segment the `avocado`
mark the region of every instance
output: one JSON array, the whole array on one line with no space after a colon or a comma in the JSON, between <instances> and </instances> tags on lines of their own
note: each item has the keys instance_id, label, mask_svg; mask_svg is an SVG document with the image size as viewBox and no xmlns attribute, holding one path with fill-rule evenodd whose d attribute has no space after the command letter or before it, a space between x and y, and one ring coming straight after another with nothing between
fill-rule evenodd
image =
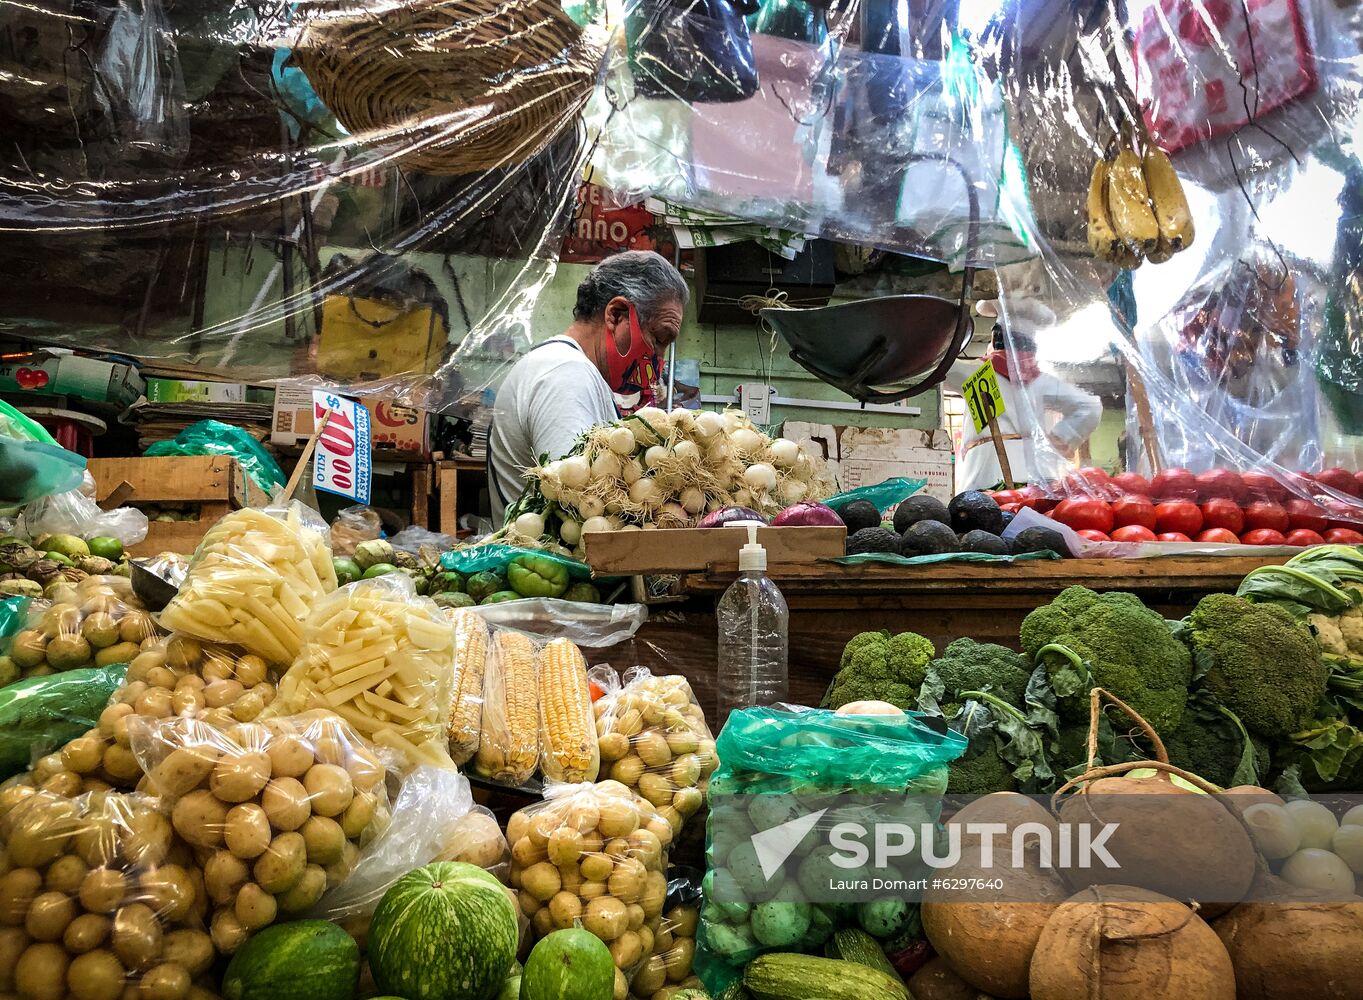
<instances>
[{"instance_id":1,"label":"avocado","mask_svg":"<svg viewBox=\"0 0 1363 1000\"><path fill-rule=\"evenodd\" d=\"M1010 548L1009 543L998 535L977 529L972 529L959 537L961 551L1005 556L1010 554Z\"/></svg>"},{"instance_id":2,"label":"avocado","mask_svg":"<svg viewBox=\"0 0 1363 1000\"><path fill-rule=\"evenodd\" d=\"M847 555L872 553L897 553L899 549L900 537L895 533L877 526L859 529L847 539Z\"/></svg>"},{"instance_id":3,"label":"avocado","mask_svg":"<svg viewBox=\"0 0 1363 1000\"><path fill-rule=\"evenodd\" d=\"M968 491L956 495L949 504L950 523L955 530L962 533L977 529L997 535L1004 529L1002 512L998 504L986 494L980 491Z\"/></svg>"},{"instance_id":4,"label":"avocado","mask_svg":"<svg viewBox=\"0 0 1363 1000\"><path fill-rule=\"evenodd\" d=\"M1059 532L1045 527L1035 526L1024 529L1011 538L1013 554L1051 550L1064 558L1070 555L1064 537Z\"/></svg>"},{"instance_id":5,"label":"avocado","mask_svg":"<svg viewBox=\"0 0 1363 1000\"><path fill-rule=\"evenodd\" d=\"M1004 530L1011 524L1016 515L1015 512L1007 511L1002 511L1001 514L1002 514Z\"/></svg>"},{"instance_id":6,"label":"avocado","mask_svg":"<svg viewBox=\"0 0 1363 1000\"><path fill-rule=\"evenodd\" d=\"M864 500L853 500L837 510L838 515L847 527L849 535L867 527L877 527L881 525L881 514L874 504Z\"/></svg>"},{"instance_id":7,"label":"avocado","mask_svg":"<svg viewBox=\"0 0 1363 1000\"><path fill-rule=\"evenodd\" d=\"M932 520L923 520L911 525L903 535L900 544L900 554L907 556L939 554L955 552L960 550L960 545L955 532L946 524Z\"/></svg>"},{"instance_id":8,"label":"avocado","mask_svg":"<svg viewBox=\"0 0 1363 1000\"><path fill-rule=\"evenodd\" d=\"M922 494L909 497L899 504L895 511L894 518L895 530L902 535L914 524L923 521L930 521L949 524L951 520L947 507L934 497Z\"/></svg>"}]
</instances>

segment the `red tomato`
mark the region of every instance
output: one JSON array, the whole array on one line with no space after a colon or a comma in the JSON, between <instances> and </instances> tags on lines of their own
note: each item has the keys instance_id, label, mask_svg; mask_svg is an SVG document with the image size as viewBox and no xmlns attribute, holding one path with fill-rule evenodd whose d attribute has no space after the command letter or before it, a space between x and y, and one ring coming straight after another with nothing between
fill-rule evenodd
<instances>
[{"instance_id":1,"label":"red tomato","mask_svg":"<svg viewBox=\"0 0 1363 1000\"><path fill-rule=\"evenodd\" d=\"M1281 531L1271 528L1260 527L1246 532L1239 538L1243 544L1264 546L1265 545L1281 545L1286 544L1286 538Z\"/></svg>"},{"instance_id":2,"label":"red tomato","mask_svg":"<svg viewBox=\"0 0 1363 1000\"><path fill-rule=\"evenodd\" d=\"M1157 535L1157 540L1161 542L1189 542L1193 540L1187 535L1181 532L1165 532Z\"/></svg>"},{"instance_id":3,"label":"red tomato","mask_svg":"<svg viewBox=\"0 0 1363 1000\"><path fill-rule=\"evenodd\" d=\"M1155 506L1149 498L1144 496L1128 495L1112 502L1112 508L1114 523L1117 527L1130 526L1134 525L1152 529L1156 526Z\"/></svg>"},{"instance_id":4,"label":"red tomato","mask_svg":"<svg viewBox=\"0 0 1363 1000\"><path fill-rule=\"evenodd\" d=\"M1235 501L1227 498L1213 498L1201 505L1204 527L1209 528L1224 528L1238 535L1244 528L1245 521L1242 509Z\"/></svg>"},{"instance_id":5,"label":"red tomato","mask_svg":"<svg viewBox=\"0 0 1363 1000\"><path fill-rule=\"evenodd\" d=\"M1246 487L1249 496L1253 498L1276 500L1284 499L1288 494L1286 487L1270 473L1263 471L1251 471L1243 474L1241 478Z\"/></svg>"},{"instance_id":6,"label":"red tomato","mask_svg":"<svg viewBox=\"0 0 1363 1000\"><path fill-rule=\"evenodd\" d=\"M1331 528L1324 532L1324 541L1329 544L1341 544L1358 545L1363 544L1363 533L1347 528Z\"/></svg>"},{"instance_id":7,"label":"red tomato","mask_svg":"<svg viewBox=\"0 0 1363 1000\"><path fill-rule=\"evenodd\" d=\"M1084 467L1066 475L1062 482L1062 492L1069 497L1088 497L1102 499L1109 499L1116 495L1117 491L1113 486L1111 478L1105 470L1095 467Z\"/></svg>"},{"instance_id":8,"label":"red tomato","mask_svg":"<svg viewBox=\"0 0 1363 1000\"><path fill-rule=\"evenodd\" d=\"M1359 495L1363 497L1363 471L1359 471L1354 474L1355 480L1359 491Z\"/></svg>"},{"instance_id":9,"label":"red tomato","mask_svg":"<svg viewBox=\"0 0 1363 1000\"><path fill-rule=\"evenodd\" d=\"M1156 527L1159 532L1181 532L1190 536L1194 535L1202 528L1203 520L1202 512L1196 504L1189 500L1173 500L1160 503L1155 509Z\"/></svg>"},{"instance_id":10,"label":"red tomato","mask_svg":"<svg viewBox=\"0 0 1363 1000\"><path fill-rule=\"evenodd\" d=\"M1147 478L1137 472L1123 472L1112 477L1112 485L1117 489L1128 495L1150 496L1152 491L1151 484Z\"/></svg>"},{"instance_id":11,"label":"red tomato","mask_svg":"<svg viewBox=\"0 0 1363 1000\"><path fill-rule=\"evenodd\" d=\"M1227 529L1219 528L1211 528L1197 534L1195 540L1202 543L1233 544L1239 544L1241 539Z\"/></svg>"},{"instance_id":12,"label":"red tomato","mask_svg":"<svg viewBox=\"0 0 1363 1000\"><path fill-rule=\"evenodd\" d=\"M1300 529L1321 532L1327 528L1327 521L1324 507L1315 502L1298 498L1288 499L1285 506L1288 517L1289 528L1293 530Z\"/></svg>"},{"instance_id":13,"label":"red tomato","mask_svg":"<svg viewBox=\"0 0 1363 1000\"><path fill-rule=\"evenodd\" d=\"M1324 544L1325 540L1317 531L1304 528L1297 528L1287 533L1285 543L1289 545L1301 547Z\"/></svg>"},{"instance_id":14,"label":"red tomato","mask_svg":"<svg viewBox=\"0 0 1363 1000\"><path fill-rule=\"evenodd\" d=\"M1359 485L1353 474L1344 469L1336 467L1322 471L1312 477L1319 483L1347 495L1355 496L1359 495Z\"/></svg>"},{"instance_id":15,"label":"red tomato","mask_svg":"<svg viewBox=\"0 0 1363 1000\"><path fill-rule=\"evenodd\" d=\"M1114 524L1112 507L1105 501L1092 499L1067 499L1060 502L1051 514L1054 519L1077 530L1087 528L1105 533L1110 532Z\"/></svg>"},{"instance_id":16,"label":"red tomato","mask_svg":"<svg viewBox=\"0 0 1363 1000\"><path fill-rule=\"evenodd\" d=\"M1076 534L1088 541L1095 542L1106 542L1111 540L1109 536L1104 532L1094 529L1088 528L1076 529Z\"/></svg>"},{"instance_id":17,"label":"red tomato","mask_svg":"<svg viewBox=\"0 0 1363 1000\"><path fill-rule=\"evenodd\" d=\"M1183 468L1169 468L1159 472L1152 478L1152 492L1155 497L1162 500L1193 499L1197 497L1197 482L1193 473Z\"/></svg>"},{"instance_id":18,"label":"red tomato","mask_svg":"<svg viewBox=\"0 0 1363 1000\"><path fill-rule=\"evenodd\" d=\"M1005 512L1016 513L1024 506L1023 504L1014 502L1015 503L1008 503L1000 504L1000 509Z\"/></svg>"},{"instance_id":19,"label":"red tomato","mask_svg":"<svg viewBox=\"0 0 1363 1000\"><path fill-rule=\"evenodd\" d=\"M1195 478L1199 492L1204 499L1215 498L1226 498L1241 502L1248 496L1248 490L1241 476L1232 470L1218 469L1198 474Z\"/></svg>"},{"instance_id":20,"label":"red tomato","mask_svg":"<svg viewBox=\"0 0 1363 1000\"><path fill-rule=\"evenodd\" d=\"M1156 541L1156 535L1151 529L1142 525L1130 524L1115 529L1110 536L1113 541L1124 542L1137 542Z\"/></svg>"},{"instance_id":21,"label":"red tomato","mask_svg":"<svg viewBox=\"0 0 1363 1000\"><path fill-rule=\"evenodd\" d=\"M1246 527L1252 531L1258 529L1270 529L1282 533L1289 529L1289 520L1287 511L1277 503L1263 500L1251 502L1244 512L1244 522ZM1270 544L1260 542L1255 544Z\"/></svg>"},{"instance_id":22,"label":"red tomato","mask_svg":"<svg viewBox=\"0 0 1363 1000\"><path fill-rule=\"evenodd\" d=\"M1325 510L1328 526L1332 528L1342 528L1357 529L1363 526L1363 509L1354 503L1342 501L1334 498L1324 498L1320 501Z\"/></svg>"},{"instance_id":23,"label":"red tomato","mask_svg":"<svg viewBox=\"0 0 1363 1000\"><path fill-rule=\"evenodd\" d=\"M989 494L996 503L1002 506L1006 503L1013 503L1017 502L1020 491L1015 489L1013 490L1006 490L994 491Z\"/></svg>"}]
</instances>

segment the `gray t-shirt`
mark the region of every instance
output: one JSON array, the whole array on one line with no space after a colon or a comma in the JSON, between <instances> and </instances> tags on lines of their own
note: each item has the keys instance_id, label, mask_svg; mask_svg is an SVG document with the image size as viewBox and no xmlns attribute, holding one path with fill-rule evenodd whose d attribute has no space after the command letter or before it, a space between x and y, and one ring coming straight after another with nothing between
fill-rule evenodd
<instances>
[{"instance_id":1,"label":"gray t-shirt","mask_svg":"<svg viewBox=\"0 0 1363 1000\"><path fill-rule=\"evenodd\" d=\"M524 487L523 470L537 464L541 454L557 459L567 453L581 433L596 424L614 421L618 415L608 384L574 340L559 335L532 349L511 368L496 395L488 445L491 471L490 492L494 525L500 526L505 506L515 500Z\"/></svg>"}]
</instances>

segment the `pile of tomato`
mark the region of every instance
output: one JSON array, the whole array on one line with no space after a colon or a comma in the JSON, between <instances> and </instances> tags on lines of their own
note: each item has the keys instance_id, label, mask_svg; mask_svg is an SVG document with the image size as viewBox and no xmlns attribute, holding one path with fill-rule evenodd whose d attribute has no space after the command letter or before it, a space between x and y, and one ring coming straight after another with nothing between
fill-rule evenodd
<instances>
[{"instance_id":1,"label":"pile of tomato","mask_svg":"<svg viewBox=\"0 0 1363 1000\"><path fill-rule=\"evenodd\" d=\"M1005 512L1031 507L1066 525L1088 540L1131 542L1164 541L1265 545L1363 544L1363 474L1335 468L1314 474L1296 473L1291 487L1266 472L1217 470L1195 474L1183 468L1165 469L1149 479L1132 471L1112 476L1100 468L1084 468L1072 473L1049 490L1033 485L991 493ZM1345 500L1321 490L1322 486L1350 499Z\"/></svg>"}]
</instances>

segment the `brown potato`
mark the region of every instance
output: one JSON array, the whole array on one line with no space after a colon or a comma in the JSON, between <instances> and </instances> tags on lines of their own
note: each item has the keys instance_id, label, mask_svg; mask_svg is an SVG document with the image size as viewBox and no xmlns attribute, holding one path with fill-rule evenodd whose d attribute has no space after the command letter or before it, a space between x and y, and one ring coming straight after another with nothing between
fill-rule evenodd
<instances>
[{"instance_id":1,"label":"brown potato","mask_svg":"<svg viewBox=\"0 0 1363 1000\"><path fill-rule=\"evenodd\" d=\"M575 922L580 919L583 912L583 908L581 900L571 892L563 891L556 894L547 904L556 929L566 929L575 926Z\"/></svg>"},{"instance_id":2,"label":"brown potato","mask_svg":"<svg viewBox=\"0 0 1363 1000\"><path fill-rule=\"evenodd\" d=\"M561 888L561 879L558 871L551 863L541 862L526 869L521 873L522 889L542 903L548 902Z\"/></svg>"},{"instance_id":3,"label":"brown potato","mask_svg":"<svg viewBox=\"0 0 1363 1000\"><path fill-rule=\"evenodd\" d=\"M154 912L145 904L135 903L119 909L114 915L111 937L112 950L128 969L145 969L160 957L162 946L162 928Z\"/></svg>"},{"instance_id":4,"label":"brown potato","mask_svg":"<svg viewBox=\"0 0 1363 1000\"><path fill-rule=\"evenodd\" d=\"M243 722L248 722L257 718L265 708L265 699L258 691L246 691L229 706L233 718Z\"/></svg>"},{"instance_id":5,"label":"brown potato","mask_svg":"<svg viewBox=\"0 0 1363 1000\"><path fill-rule=\"evenodd\" d=\"M104 754L102 766L105 773L111 780L125 784L135 782L142 776L142 769L135 756L125 743L121 742L107 748Z\"/></svg>"},{"instance_id":6,"label":"brown potato","mask_svg":"<svg viewBox=\"0 0 1363 1000\"><path fill-rule=\"evenodd\" d=\"M347 841L343 848L343 855L341 861L325 867L328 889L337 884L350 874L358 860L360 852L358 847L351 842Z\"/></svg>"},{"instance_id":7,"label":"brown potato","mask_svg":"<svg viewBox=\"0 0 1363 1000\"><path fill-rule=\"evenodd\" d=\"M229 805L205 788L190 792L177 801L172 811L172 822L177 832L190 844L195 847L216 848L224 843L225 828Z\"/></svg>"},{"instance_id":8,"label":"brown potato","mask_svg":"<svg viewBox=\"0 0 1363 1000\"><path fill-rule=\"evenodd\" d=\"M0 878L0 924L11 926L22 926L31 903L42 889L43 879L39 872L30 868L17 868L10 871Z\"/></svg>"},{"instance_id":9,"label":"brown potato","mask_svg":"<svg viewBox=\"0 0 1363 1000\"><path fill-rule=\"evenodd\" d=\"M12 992L14 988L14 970L19 958L31 942L26 933L19 927L0 928L0 992Z\"/></svg>"},{"instance_id":10,"label":"brown potato","mask_svg":"<svg viewBox=\"0 0 1363 1000\"><path fill-rule=\"evenodd\" d=\"M222 850L216 852L205 862L203 866L205 890L210 900L221 907L233 902L239 889L250 879L250 870L246 862L227 851Z\"/></svg>"},{"instance_id":11,"label":"brown potato","mask_svg":"<svg viewBox=\"0 0 1363 1000\"><path fill-rule=\"evenodd\" d=\"M207 705L201 689L191 685L181 683L177 685L172 697L171 707L174 714L181 717L193 717L198 715Z\"/></svg>"},{"instance_id":12,"label":"brown potato","mask_svg":"<svg viewBox=\"0 0 1363 1000\"><path fill-rule=\"evenodd\" d=\"M236 659L234 667L235 678L247 688L268 680L268 665L264 659L256 655L248 654Z\"/></svg>"},{"instance_id":13,"label":"brown potato","mask_svg":"<svg viewBox=\"0 0 1363 1000\"><path fill-rule=\"evenodd\" d=\"M359 840L377 817L378 798L373 793L357 792L341 816L340 825L346 837Z\"/></svg>"},{"instance_id":14,"label":"brown potato","mask_svg":"<svg viewBox=\"0 0 1363 1000\"><path fill-rule=\"evenodd\" d=\"M123 854L128 861L140 867L161 865L166 859L173 840L174 832L169 820L160 813L149 810L144 810L136 813L128 819L128 832L123 839Z\"/></svg>"},{"instance_id":15,"label":"brown potato","mask_svg":"<svg viewBox=\"0 0 1363 1000\"><path fill-rule=\"evenodd\" d=\"M605 882L610 876L614 868L614 859L608 855L603 853L583 855L580 865L581 873L584 880L588 882Z\"/></svg>"},{"instance_id":16,"label":"brown potato","mask_svg":"<svg viewBox=\"0 0 1363 1000\"><path fill-rule=\"evenodd\" d=\"M646 873L642 863L632 858L620 858L607 881L609 892L618 899L627 904L638 902L642 895Z\"/></svg>"},{"instance_id":17,"label":"brown potato","mask_svg":"<svg viewBox=\"0 0 1363 1000\"><path fill-rule=\"evenodd\" d=\"M124 904L129 892L129 884L125 875L120 871L110 868L94 868L85 876L79 891L79 898L82 906L88 911L94 913L112 913Z\"/></svg>"},{"instance_id":18,"label":"brown potato","mask_svg":"<svg viewBox=\"0 0 1363 1000\"><path fill-rule=\"evenodd\" d=\"M14 982L17 993L25 1000L64 1000L67 992L66 975L70 959L60 945L49 943L33 943L19 957L14 969Z\"/></svg>"},{"instance_id":19,"label":"brown potato","mask_svg":"<svg viewBox=\"0 0 1363 1000\"><path fill-rule=\"evenodd\" d=\"M633 803L613 796L604 797L599 806L600 812L599 831L606 837L625 837L639 827L639 812Z\"/></svg>"},{"instance_id":20,"label":"brown potato","mask_svg":"<svg viewBox=\"0 0 1363 1000\"><path fill-rule=\"evenodd\" d=\"M285 832L277 835L271 842L265 853L256 860L253 870L256 882L269 893L282 893L293 887L302 877L307 864L306 843L302 835L296 832Z\"/></svg>"},{"instance_id":21,"label":"brown potato","mask_svg":"<svg viewBox=\"0 0 1363 1000\"><path fill-rule=\"evenodd\" d=\"M300 828L311 814L307 790L301 782L292 777L275 777L265 788L261 797L261 803L274 830L285 832Z\"/></svg>"},{"instance_id":22,"label":"brown potato","mask_svg":"<svg viewBox=\"0 0 1363 1000\"><path fill-rule=\"evenodd\" d=\"M202 785L213 771L218 759L218 751L207 744L175 748L153 769L151 776L154 786L165 795L175 798L183 796Z\"/></svg>"},{"instance_id":23,"label":"brown potato","mask_svg":"<svg viewBox=\"0 0 1363 1000\"><path fill-rule=\"evenodd\" d=\"M524 836L513 842L511 850L513 861L525 869L548 858L546 845L538 845L528 836Z\"/></svg>"},{"instance_id":24,"label":"brown potato","mask_svg":"<svg viewBox=\"0 0 1363 1000\"><path fill-rule=\"evenodd\" d=\"M317 764L308 770L303 779L303 783L308 793L310 806L314 814L330 817L341 815L351 803L354 794L353 785L349 774L344 768L334 764Z\"/></svg>"},{"instance_id":25,"label":"brown potato","mask_svg":"<svg viewBox=\"0 0 1363 1000\"><path fill-rule=\"evenodd\" d=\"M644 926L646 916L642 906L636 903L629 903L626 908L628 916L628 929L637 931Z\"/></svg>"},{"instance_id":26,"label":"brown potato","mask_svg":"<svg viewBox=\"0 0 1363 1000\"><path fill-rule=\"evenodd\" d=\"M168 864L143 871L138 877L140 898L150 906L162 920L168 923L177 923L185 920L193 910L196 899L196 888L194 880L183 867L173 864Z\"/></svg>"},{"instance_id":27,"label":"brown potato","mask_svg":"<svg viewBox=\"0 0 1363 1000\"><path fill-rule=\"evenodd\" d=\"M323 816L312 816L298 829L306 844L307 861L312 864L323 866L334 863L340 859L347 836L341 825L334 820Z\"/></svg>"},{"instance_id":28,"label":"brown potato","mask_svg":"<svg viewBox=\"0 0 1363 1000\"><path fill-rule=\"evenodd\" d=\"M260 805L248 802L236 805L227 812L224 839L227 849L237 857L246 860L254 859L264 852L269 845L273 832L265 809Z\"/></svg>"},{"instance_id":29,"label":"brown potato","mask_svg":"<svg viewBox=\"0 0 1363 1000\"><path fill-rule=\"evenodd\" d=\"M279 906L285 913L294 914L307 910L318 902L327 889L327 875L324 868L310 863L305 869L303 875L295 885L276 897Z\"/></svg>"},{"instance_id":30,"label":"brown potato","mask_svg":"<svg viewBox=\"0 0 1363 1000\"><path fill-rule=\"evenodd\" d=\"M204 656L203 646L197 639L177 633L167 639L163 649L166 665L177 671L191 670L199 665Z\"/></svg>"},{"instance_id":31,"label":"brown potato","mask_svg":"<svg viewBox=\"0 0 1363 1000\"><path fill-rule=\"evenodd\" d=\"M82 775L91 773L98 769L102 761L104 747L102 741L95 737L86 735L71 741L61 751L63 766L68 770Z\"/></svg>"},{"instance_id":32,"label":"brown potato","mask_svg":"<svg viewBox=\"0 0 1363 1000\"><path fill-rule=\"evenodd\" d=\"M192 984L189 972L182 966L172 963L163 963L148 970L143 976L138 986L138 1000L183 1000L189 995Z\"/></svg>"},{"instance_id":33,"label":"brown potato","mask_svg":"<svg viewBox=\"0 0 1363 1000\"><path fill-rule=\"evenodd\" d=\"M175 964L187 970L191 977L199 976L211 968L215 957L212 939L202 931L189 929L179 929L166 934L163 941L162 957L165 962Z\"/></svg>"},{"instance_id":34,"label":"brown potato","mask_svg":"<svg viewBox=\"0 0 1363 1000\"><path fill-rule=\"evenodd\" d=\"M251 931L258 930L274 922L278 912L278 905L274 896L268 893L257 884L248 881L239 891L236 898L233 911L242 926Z\"/></svg>"},{"instance_id":35,"label":"brown potato","mask_svg":"<svg viewBox=\"0 0 1363 1000\"><path fill-rule=\"evenodd\" d=\"M238 803L247 801L255 797L271 779L271 765L268 755L262 751L248 751L248 752L228 754L219 759L210 776L209 786L214 795L225 802Z\"/></svg>"},{"instance_id":36,"label":"brown potato","mask_svg":"<svg viewBox=\"0 0 1363 1000\"><path fill-rule=\"evenodd\" d=\"M345 763L345 768L351 777L354 788L359 792L373 791L384 781L385 773L384 768L370 752L359 747Z\"/></svg>"},{"instance_id":37,"label":"brown potato","mask_svg":"<svg viewBox=\"0 0 1363 1000\"><path fill-rule=\"evenodd\" d=\"M150 688L141 694L134 704L135 712L145 717L161 719L169 717L172 713L172 692L164 688Z\"/></svg>"},{"instance_id":38,"label":"brown potato","mask_svg":"<svg viewBox=\"0 0 1363 1000\"><path fill-rule=\"evenodd\" d=\"M628 914L625 904L611 896L607 895L592 900L588 903L583 920L583 927L603 941L609 944L626 932L628 924Z\"/></svg>"},{"instance_id":39,"label":"brown potato","mask_svg":"<svg viewBox=\"0 0 1363 1000\"><path fill-rule=\"evenodd\" d=\"M44 887L51 891L73 894L77 893L89 867L78 857L73 855L63 855L48 866L44 880Z\"/></svg>"},{"instance_id":40,"label":"brown potato","mask_svg":"<svg viewBox=\"0 0 1363 1000\"><path fill-rule=\"evenodd\" d=\"M123 995L125 975L125 970L117 957L107 950L90 950L72 960L67 972L67 985L74 1000L118 1000Z\"/></svg>"},{"instance_id":41,"label":"brown potato","mask_svg":"<svg viewBox=\"0 0 1363 1000\"><path fill-rule=\"evenodd\" d=\"M243 927L230 909L216 911L211 921L210 935L217 952L228 955L234 954L249 936L249 932Z\"/></svg>"},{"instance_id":42,"label":"brown potato","mask_svg":"<svg viewBox=\"0 0 1363 1000\"><path fill-rule=\"evenodd\" d=\"M622 969L632 969L640 963L644 957L643 942L638 932L626 930L610 943L609 948L616 967Z\"/></svg>"},{"instance_id":43,"label":"brown potato","mask_svg":"<svg viewBox=\"0 0 1363 1000\"><path fill-rule=\"evenodd\" d=\"M663 988L666 982L666 971L662 957L658 955L652 955L647 958L635 975L631 987L636 996L650 996Z\"/></svg>"},{"instance_id":44,"label":"brown potato","mask_svg":"<svg viewBox=\"0 0 1363 1000\"><path fill-rule=\"evenodd\" d=\"M46 795L12 814L13 822L6 847L9 863L19 868L42 868L63 854L70 842L73 822L74 803Z\"/></svg>"},{"instance_id":45,"label":"brown potato","mask_svg":"<svg viewBox=\"0 0 1363 1000\"><path fill-rule=\"evenodd\" d=\"M88 913L84 913L75 917L65 929L62 940L67 951L74 955L84 953L100 947L108 941L112 927L112 921L106 916Z\"/></svg>"},{"instance_id":46,"label":"brown potato","mask_svg":"<svg viewBox=\"0 0 1363 1000\"><path fill-rule=\"evenodd\" d=\"M76 904L72 897L60 892L48 891L36 896L30 905L24 924L25 930L35 941L52 942L60 940L68 926L76 916Z\"/></svg>"},{"instance_id":47,"label":"brown potato","mask_svg":"<svg viewBox=\"0 0 1363 1000\"><path fill-rule=\"evenodd\" d=\"M680 982L691 975L694 963L695 943L694 938L688 935L676 939L674 944L662 955L667 972L667 978L673 982Z\"/></svg>"},{"instance_id":48,"label":"brown potato","mask_svg":"<svg viewBox=\"0 0 1363 1000\"><path fill-rule=\"evenodd\" d=\"M577 894L582 901L586 903L606 895L608 890L605 881L583 881L577 890Z\"/></svg>"},{"instance_id":49,"label":"brown potato","mask_svg":"<svg viewBox=\"0 0 1363 1000\"><path fill-rule=\"evenodd\" d=\"M555 830L548 841L547 850L548 860L556 866L576 865L582 856L583 838L580 832L572 826L566 826Z\"/></svg>"}]
</instances>

